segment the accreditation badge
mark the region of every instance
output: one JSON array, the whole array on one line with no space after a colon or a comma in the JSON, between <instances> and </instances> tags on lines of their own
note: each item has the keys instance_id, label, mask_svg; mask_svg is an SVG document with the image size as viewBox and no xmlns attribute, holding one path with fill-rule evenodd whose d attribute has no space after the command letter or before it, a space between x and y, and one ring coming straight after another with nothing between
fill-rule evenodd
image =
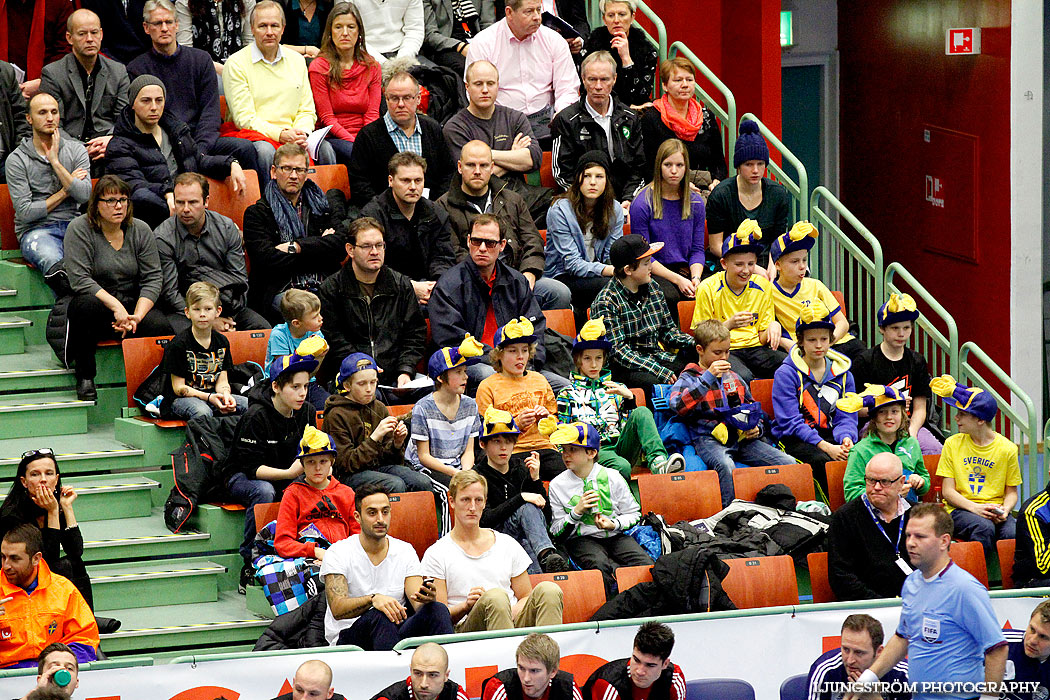
<instances>
[{"instance_id":1,"label":"accreditation badge","mask_svg":"<svg viewBox=\"0 0 1050 700\"><path fill-rule=\"evenodd\" d=\"M939 641L940 631L940 620L933 618L923 617L922 624L922 638L929 643L935 643Z\"/></svg>"}]
</instances>

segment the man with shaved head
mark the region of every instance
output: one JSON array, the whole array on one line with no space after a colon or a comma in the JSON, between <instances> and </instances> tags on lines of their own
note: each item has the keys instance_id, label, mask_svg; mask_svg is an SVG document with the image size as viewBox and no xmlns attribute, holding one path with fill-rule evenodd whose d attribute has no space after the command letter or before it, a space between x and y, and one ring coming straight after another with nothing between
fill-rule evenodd
<instances>
[{"instance_id":1,"label":"man with shaved head","mask_svg":"<svg viewBox=\"0 0 1050 700\"><path fill-rule=\"evenodd\" d=\"M124 65L101 54L103 32L99 16L91 10L81 8L72 14L67 23L66 40L72 48L72 53L44 67L41 76L40 91L53 95L58 101L65 131L86 144L88 153L94 164L94 175L101 175L102 163L117 118L128 102L129 78Z\"/></svg>"},{"instance_id":2,"label":"man with shaved head","mask_svg":"<svg viewBox=\"0 0 1050 700\"><path fill-rule=\"evenodd\" d=\"M553 278L543 277L544 264L544 245L525 200L508 186L507 181L495 175L494 151L485 142L474 138L461 147L457 168L458 172L453 178L449 192L438 199L436 203L448 212L457 262L462 262L470 256L468 237L475 220L482 214L489 214L497 218L504 237L508 241L499 256L500 260L524 276L543 309L569 308L572 297L567 286Z\"/></svg>"},{"instance_id":3,"label":"man with shaved head","mask_svg":"<svg viewBox=\"0 0 1050 700\"><path fill-rule=\"evenodd\" d=\"M419 646L413 653L410 664L410 676L404 681L397 681L375 695L371 700L469 700L463 688L449 678L447 652L438 644L430 642Z\"/></svg>"},{"instance_id":4,"label":"man with shaved head","mask_svg":"<svg viewBox=\"0 0 1050 700\"><path fill-rule=\"evenodd\" d=\"M334 692L334 688L332 684L333 676L331 668L321 660L308 660L299 666L292 680L292 691L279 696L273 700L345 700L344 696Z\"/></svg>"},{"instance_id":5,"label":"man with shaved head","mask_svg":"<svg viewBox=\"0 0 1050 700\"><path fill-rule=\"evenodd\" d=\"M904 581L911 568L906 555L904 534L908 517L909 504L901 494L904 482L902 461L894 453L884 452L874 456L865 467L865 493L842 506L833 514L829 535L829 577L831 586L839 600L855 600L899 596Z\"/></svg>"}]
</instances>

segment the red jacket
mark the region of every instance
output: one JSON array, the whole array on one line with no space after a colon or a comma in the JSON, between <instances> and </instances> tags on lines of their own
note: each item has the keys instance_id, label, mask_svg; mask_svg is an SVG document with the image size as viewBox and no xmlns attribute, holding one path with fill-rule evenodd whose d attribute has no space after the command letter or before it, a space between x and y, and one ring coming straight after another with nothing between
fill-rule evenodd
<instances>
[{"instance_id":1,"label":"red jacket","mask_svg":"<svg viewBox=\"0 0 1050 700\"><path fill-rule=\"evenodd\" d=\"M99 643L99 631L92 612L83 597L69 579L51 572L45 561L41 560L38 565L37 586L31 594L7 580L5 575L0 571L0 598L13 598L2 605L6 612L0 619L0 667L12 666L21 661L36 659L41 651L49 644L59 642L69 645L85 645L97 650Z\"/></svg>"},{"instance_id":2,"label":"red jacket","mask_svg":"<svg viewBox=\"0 0 1050 700\"><path fill-rule=\"evenodd\" d=\"M314 544L299 542L299 532L312 522L331 544L360 532L360 526L353 517L355 495L353 490L332 477L327 488L320 491L299 480L293 482L286 489L282 497L276 527L275 548L279 556L287 558L301 557L314 558Z\"/></svg>"}]
</instances>

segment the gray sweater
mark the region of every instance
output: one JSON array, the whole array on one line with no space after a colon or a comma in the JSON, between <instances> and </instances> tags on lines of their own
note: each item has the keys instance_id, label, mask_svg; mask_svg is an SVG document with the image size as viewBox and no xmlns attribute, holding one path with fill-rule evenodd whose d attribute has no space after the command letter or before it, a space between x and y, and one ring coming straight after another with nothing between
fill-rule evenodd
<instances>
[{"instance_id":1,"label":"gray sweater","mask_svg":"<svg viewBox=\"0 0 1050 700\"><path fill-rule=\"evenodd\" d=\"M19 238L27 231L56 223L69 221L78 215L79 206L89 200L92 187L90 177L73 180L68 189L69 196L48 212L46 205L46 199L61 189L61 183L47 159L36 151L32 137L26 137L5 161L5 169L9 191L15 212L15 232ZM63 131L60 135L58 160L71 174L77 169L90 170L90 161L85 146Z\"/></svg>"},{"instance_id":2,"label":"gray sweater","mask_svg":"<svg viewBox=\"0 0 1050 700\"><path fill-rule=\"evenodd\" d=\"M100 231L93 228L86 215L80 215L69 224L64 239L65 268L74 293L95 295L102 289L115 296L131 299L143 297L155 302L161 293L163 280L155 238L149 226L140 220L134 218L124 234L124 242L120 250L114 250Z\"/></svg>"}]
</instances>

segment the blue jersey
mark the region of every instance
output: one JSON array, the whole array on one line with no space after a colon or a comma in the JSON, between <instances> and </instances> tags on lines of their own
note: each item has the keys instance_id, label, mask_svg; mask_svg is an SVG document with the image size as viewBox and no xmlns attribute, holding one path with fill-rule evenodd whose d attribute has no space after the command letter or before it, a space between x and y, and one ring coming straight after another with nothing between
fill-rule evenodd
<instances>
[{"instance_id":1,"label":"blue jersey","mask_svg":"<svg viewBox=\"0 0 1050 700\"><path fill-rule=\"evenodd\" d=\"M984 682L984 661L986 652L1006 642L986 589L971 575L951 561L932 581L926 581L920 570L915 570L906 578L902 590L902 610L896 634L909 642L908 653L911 682ZM945 700L949 698L968 699L967 695L936 695L917 693L915 699Z\"/></svg>"},{"instance_id":2,"label":"blue jersey","mask_svg":"<svg viewBox=\"0 0 1050 700\"><path fill-rule=\"evenodd\" d=\"M843 663L840 649L833 649L820 656L811 666L807 681L807 700L841 700L843 693L839 692L832 692L826 689L830 683L845 683L849 682L846 670ZM881 678L881 682L892 683L896 682L905 683L908 679L908 661L901 661ZM910 693L888 694L883 696L884 700L908 700L912 697Z\"/></svg>"},{"instance_id":3,"label":"blue jersey","mask_svg":"<svg viewBox=\"0 0 1050 700\"><path fill-rule=\"evenodd\" d=\"M1038 682L1039 686L1036 690L1023 692L1009 692L1004 695L1005 700L1047 700L1050 696L1050 661L1046 660L1041 662L1037 659L1030 658L1025 654L1023 642L1025 629L1004 630L1004 635L1009 644L1009 653L1004 678L1004 682Z\"/></svg>"},{"instance_id":4,"label":"blue jersey","mask_svg":"<svg viewBox=\"0 0 1050 700\"><path fill-rule=\"evenodd\" d=\"M275 357L291 354L295 352L302 341L309 337L316 336L324 338L322 331L315 331L309 332L298 338L292 336L287 323L283 323L273 327L268 341L265 364L263 371L266 372L270 364ZM316 382L316 377L311 376L311 382Z\"/></svg>"}]
</instances>

